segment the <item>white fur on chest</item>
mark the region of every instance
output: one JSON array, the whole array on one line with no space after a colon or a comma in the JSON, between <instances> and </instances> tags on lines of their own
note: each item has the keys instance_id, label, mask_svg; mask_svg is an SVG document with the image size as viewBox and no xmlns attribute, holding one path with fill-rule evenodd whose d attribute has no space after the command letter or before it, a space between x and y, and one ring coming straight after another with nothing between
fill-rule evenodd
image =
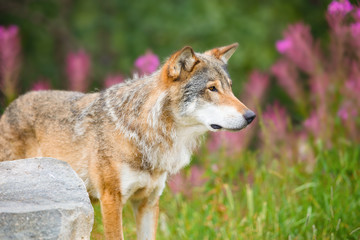
<instances>
[{"instance_id":1,"label":"white fur on chest","mask_svg":"<svg viewBox=\"0 0 360 240\"><path fill-rule=\"evenodd\" d=\"M200 142L199 137L207 130L205 127L197 125L191 126L181 127L177 129L177 133L174 138L174 142L173 147L161 154L155 162L154 166L155 166L170 173L170 174L174 174L190 163L191 156L194 150Z\"/></svg>"},{"instance_id":2,"label":"white fur on chest","mask_svg":"<svg viewBox=\"0 0 360 240\"><path fill-rule=\"evenodd\" d=\"M132 169L131 167L126 164L122 164L120 168L120 185L122 198L122 202L125 203L128 199L145 198L155 198L161 195L165 186L166 179L168 174L165 172L161 174L151 174L147 171L139 170Z\"/></svg>"}]
</instances>

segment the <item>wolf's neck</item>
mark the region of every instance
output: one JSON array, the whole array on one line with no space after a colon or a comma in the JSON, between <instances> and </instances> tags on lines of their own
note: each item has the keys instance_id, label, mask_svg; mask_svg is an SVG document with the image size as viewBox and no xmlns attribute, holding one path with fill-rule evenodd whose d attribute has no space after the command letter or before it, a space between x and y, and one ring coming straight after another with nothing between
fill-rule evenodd
<instances>
[{"instance_id":1,"label":"wolf's neck","mask_svg":"<svg viewBox=\"0 0 360 240\"><path fill-rule=\"evenodd\" d=\"M171 108L171 102L168 90L159 90L156 76L150 78L136 80L133 82L117 85L105 91L105 109L109 117L115 124L117 130L121 132L124 136L136 144L142 156L142 167L149 169L154 169L166 171L170 173L175 173L190 162L191 154L198 144L200 137L204 131L198 131L198 126L182 126L176 123Z\"/></svg>"}]
</instances>

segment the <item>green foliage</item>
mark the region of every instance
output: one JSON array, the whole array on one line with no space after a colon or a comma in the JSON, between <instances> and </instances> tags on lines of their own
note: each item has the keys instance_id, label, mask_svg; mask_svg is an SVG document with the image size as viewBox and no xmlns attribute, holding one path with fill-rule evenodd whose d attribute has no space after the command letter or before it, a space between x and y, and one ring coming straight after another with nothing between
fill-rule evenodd
<instances>
[{"instance_id":1,"label":"green foliage","mask_svg":"<svg viewBox=\"0 0 360 240\"><path fill-rule=\"evenodd\" d=\"M185 45L191 45L197 51L203 51L211 48L236 42L240 43L239 51L235 54L230 63L229 69L235 83L235 93L238 93L247 73L253 69L267 69L273 62L277 56L274 47L275 40L279 39L282 31L288 23L303 20L311 23L317 36L322 34L326 24L322 17L329 1L309 1L297 0L289 2L278 0L266 1L206 0L194 1L188 0L130 1L109 0L105 1L94 1L82 0L72 1L66 0L62 1L48 0L35 1L11 0L0 3L0 25L14 24L19 25L24 48L23 63L20 80L22 92L27 91L33 82L42 77L50 79L54 88L65 88L64 62L66 53L83 47L92 57L93 64L92 75L93 87L102 87L102 82L106 75L112 72L122 72L130 76L135 58L144 53L147 49L151 49L163 60L173 52Z\"/></svg>"},{"instance_id":2,"label":"green foliage","mask_svg":"<svg viewBox=\"0 0 360 240\"><path fill-rule=\"evenodd\" d=\"M304 239L358 239L360 235L359 227L360 211L360 146L353 145L325 151L319 149L315 169L308 169L306 162L293 164L283 160L260 159L254 152L246 152L236 158L236 161L227 158L208 160L210 156L197 159L203 163L209 171L205 174L208 180L205 186L193 189L193 197L186 197L179 194L175 195L166 189L160 201L160 216L158 230L158 239ZM136 239L136 231L131 209L128 205L124 211L124 226L126 239ZM102 239L102 226L99 220L100 209L95 203L96 217L92 239ZM217 161L220 167L218 172L213 173L210 166L212 161Z\"/></svg>"},{"instance_id":3,"label":"green foliage","mask_svg":"<svg viewBox=\"0 0 360 240\"><path fill-rule=\"evenodd\" d=\"M104 1L78 0L74 1L66 0L0 0L0 25L19 25L23 51L19 92L26 92L38 78L48 78L52 83L53 88L66 88L65 59L68 52L83 49L91 55L92 61L91 77L93 89L102 87L104 78L109 74L119 72L131 76L134 60L148 49L159 55L162 61L172 53L185 45L191 45L197 52L239 41L240 47L229 63L229 71L234 82L234 92L238 94L247 75L253 69L269 69L278 56L274 47L275 41L281 38L281 33L290 22L302 21L310 25L314 36L326 43L327 25L323 16L329 1L303 0L284 1L278 0L265 1L209 0L193 1L189 0L129 1L108 0ZM203 150L193 160L206 169L207 182L204 186L193 188L191 195L174 194L166 189L160 201L160 213L157 239L349 239L359 239L360 200L360 146L356 145L343 137L340 121L335 130L337 139L336 144L346 144L323 150L319 141L309 142L310 148L316 150L316 158L299 161L286 157L282 151L275 157L265 152L244 151L241 155L230 157L221 152L213 156ZM132 210L128 204L124 210L124 226L126 239L136 239ZM272 87L268 101L275 99L287 104L293 116L300 122L289 98L281 89ZM103 239L103 229L99 203L93 203L96 213L92 239ZM282 150L291 144L285 141ZM280 149L278 145L271 143L274 148ZM215 163L218 168L211 168ZM0 115L3 110L0 106Z\"/></svg>"}]
</instances>

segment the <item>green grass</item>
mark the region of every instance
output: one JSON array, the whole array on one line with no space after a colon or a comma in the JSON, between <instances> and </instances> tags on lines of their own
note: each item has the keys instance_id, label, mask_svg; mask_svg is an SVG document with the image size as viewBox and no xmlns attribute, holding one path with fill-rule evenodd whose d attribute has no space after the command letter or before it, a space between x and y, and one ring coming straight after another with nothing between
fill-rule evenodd
<instances>
[{"instance_id":1,"label":"green grass","mask_svg":"<svg viewBox=\"0 0 360 240\"><path fill-rule=\"evenodd\" d=\"M160 202L160 215L157 239L298 239L360 239L360 146L348 146L335 150L319 151L315 164L311 166L307 162L295 163L281 159L270 159L252 152L246 152L236 158L231 159L220 155L212 155L202 154L201 158L195 158L195 164L202 164L207 170L205 175L209 179L203 187L193 189L192 197L186 197L180 194L174 195L167 187L162 196ZM124 223L125 239L136 239L136 232L131 208L127 206L124 211ZM98 203L94 205L96 218L91 239L103 239L100 208ZM213 172L211 166L216 162L219 168L218 172Z\"/></svg>"}]
</instances>

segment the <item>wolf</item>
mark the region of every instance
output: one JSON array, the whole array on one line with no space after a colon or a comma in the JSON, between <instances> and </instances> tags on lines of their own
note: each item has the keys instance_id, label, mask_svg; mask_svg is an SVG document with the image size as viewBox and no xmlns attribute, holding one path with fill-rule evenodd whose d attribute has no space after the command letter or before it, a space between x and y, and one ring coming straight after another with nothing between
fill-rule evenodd
<instances>
[{"instance_id":1,"label":"wolf","mask_svg":"<svg viewBox=\"0 0 360 240\"><path fill-rule=\"evenodd\" d=\"M77 92L51 90L47 91L30 92L13 101L5 111L0 120L0 161L37 157L52 157L68 162L85 183L90 197L99 199L101 208L106 239L123 239L122 220L122 210L125 202L131 202L136 220L137 239L155 239L159 207L159 198L163 191L168 175L176 173L190 162L191 154L198 144L201 136L208 131L239 131L255 120L255 114L234 96L231 88L232 82L227 70L227 62L239 45L235 43L230 45L209 50L203 53L195 53L191 47L187 46L171 55L159 69L153 74L112 86L104 91L86 94Z\"/></svg>"}]
</instances>

